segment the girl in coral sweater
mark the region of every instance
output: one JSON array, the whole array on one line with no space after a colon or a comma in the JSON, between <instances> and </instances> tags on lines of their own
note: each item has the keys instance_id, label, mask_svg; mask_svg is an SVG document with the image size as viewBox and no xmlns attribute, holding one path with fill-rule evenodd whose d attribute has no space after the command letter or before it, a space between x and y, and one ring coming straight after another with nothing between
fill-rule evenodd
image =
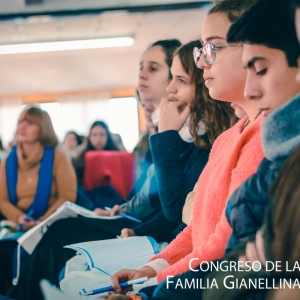
<instances>
[{"instance_id":1,"label":"girl in coral sweater","mask_svg":"<svg viewBox=\"0 0 300 300\"><path fill-rule=\"evenodd\" d=\"M156 277L159 284L168 276L178 275L198 266L202 261L210 261L222 258L231 229L225 218L225 209L228 198L237 187L246 179L256 172L257 168L263 157L260 138L260 123L263 118L259 115L259 111L255 102L246 100L243 94L246 77L246 72L242 64L242 47L237 44L232 45L227 44L226 39L227 32L231 24L249 7L256 1L253 0L234 0L235 4L231 5L225 0L211 9L202 29L202 38L203 48L194 50L195 63L204 70L205 84L209 90L210 94L214 99L236 103L246 111L247 116L242 119L233 127L225 132L218 138L213 146L209 160L197 183L192 221L190 225L164 250L159 254L153 257L147 265L138 270L121 270L111 277L111 283L117 292L122 291L118 283L134 278L146 277L151 278Z\"/></svg>"}]
</instances>

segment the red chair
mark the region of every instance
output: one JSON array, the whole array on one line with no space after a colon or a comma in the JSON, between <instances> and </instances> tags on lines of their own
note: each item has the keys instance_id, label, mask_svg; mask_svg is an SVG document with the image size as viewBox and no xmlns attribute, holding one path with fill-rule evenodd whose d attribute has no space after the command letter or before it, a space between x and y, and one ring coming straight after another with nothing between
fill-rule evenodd
<instances>
[{"instance_id":1,"label":"red chair","mask_svg":"<svg viewBox=\"0 0 300 300\"><path fill-rule=\"evenodd\" d=\"M124 200L129 193L132 187L134 180L134 160L133 155L126 152L112 151L88 151L85 156L85 169L84 173L83 186L86 190L90 190L94 188L100 187L108 184L112 185Z\"/></svg>"}]
</instances>

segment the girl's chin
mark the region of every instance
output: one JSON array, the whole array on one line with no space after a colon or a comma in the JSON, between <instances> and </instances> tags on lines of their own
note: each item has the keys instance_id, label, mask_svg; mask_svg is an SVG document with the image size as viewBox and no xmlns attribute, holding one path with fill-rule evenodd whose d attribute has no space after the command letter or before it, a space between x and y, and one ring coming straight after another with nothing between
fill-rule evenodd
<instances>
[{"instance_id":1,"label":"girl's chin","mask_svg":"<svg viewBox=\"0 0 300 300\"><path fill-rule=\"evenodd\" d=\"M213 90L214 89L209 89L209 94L212 99L225 102L232 102L232 99L227 99L230 97L225 97L227 96L223 94Z\"/></svg>"}]
</instances>

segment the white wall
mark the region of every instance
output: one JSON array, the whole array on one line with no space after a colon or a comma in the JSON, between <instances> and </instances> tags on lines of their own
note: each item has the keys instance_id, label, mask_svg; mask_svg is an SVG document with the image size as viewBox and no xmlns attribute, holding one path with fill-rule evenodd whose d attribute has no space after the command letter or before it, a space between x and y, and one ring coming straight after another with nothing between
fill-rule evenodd
<instances>
[{"instance_id":1,"label":"white wall","mask_svg":"<svg viewBox=\"0 0 300 300\"><path fill-rule=\"evenodd\" d=\"M60 141L62 141L67 131L74 130L83 135L87 135L91 124L96 120L103 120L109 125L111 132L120 134L122 138L125 147L128 151L132 151L137 142L139 137L137 104L135 98L120 98L110 99L109 95L105 94L91 95L78 95L58 98L58 102L44 103L37 104L43 109L48 112L52 120L54 128ZM0 106L0 136L5 147L13 139L16 128L18 118L24 106L20 99L13 101L3 102Z\"/></svg>"}]
</instances>

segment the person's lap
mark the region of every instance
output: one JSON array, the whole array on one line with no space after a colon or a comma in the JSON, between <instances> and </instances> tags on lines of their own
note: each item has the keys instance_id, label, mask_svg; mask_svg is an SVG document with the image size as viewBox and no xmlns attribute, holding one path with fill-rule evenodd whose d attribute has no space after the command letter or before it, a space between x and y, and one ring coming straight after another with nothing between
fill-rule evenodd
<instances>
[{"instance_id":1,"label":"person's lap","mask_svg":"<svg viewBox=\"0 0 300 300\"><path fill-rule=\"evenodd\" d=\"M0 275L0 294L5 295L7 292L8 287L11 285L12 279L13 257L14 252L17 246L17 241L11 241L13 240L9 241L1 241L0 244L0 270L1 268Z\"/></svg>"},{"instance_id":2,"label":"person's lap","mask_svg":"<svg viewBox=\"0 0 300 300\"><path fill-rule=\"evenodd\" d=\"M52 224L22 269L17 286L13 287L9 294L10 297L17 299L43 299L39 287L40 280L44 278L57 285L60 271L65 265L66 261L75 255L75 251L62 248L66 245L75 243L114 238L125 227L131 228L135 223L129 220L123 218L111 220L80 218L68 219L60 220Z\"/></svg>"}]
</instances>

